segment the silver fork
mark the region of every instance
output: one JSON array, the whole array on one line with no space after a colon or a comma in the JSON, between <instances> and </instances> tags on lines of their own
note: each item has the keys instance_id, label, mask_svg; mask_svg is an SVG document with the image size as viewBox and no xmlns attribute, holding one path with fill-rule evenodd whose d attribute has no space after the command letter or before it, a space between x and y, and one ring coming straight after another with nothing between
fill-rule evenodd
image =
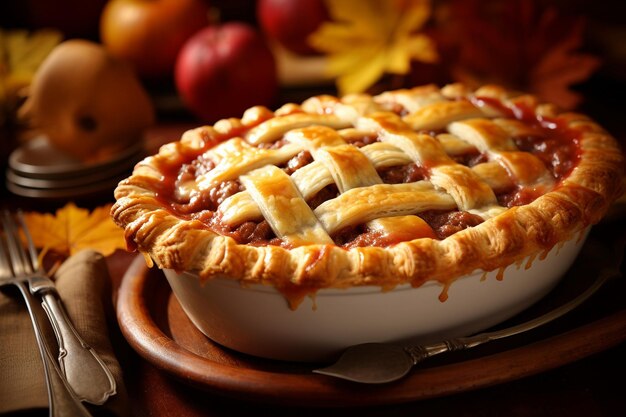
<instances>
[{"instance_id":1,"label":"silver fork","mask_svg":"<svg viewBox=\"0 0 626 417\"><path fill-rule=\"evenodd\" d=\"M48 277L40 266L38 260L37 252L21 212L17 212L15 217L9 212L4 210L2 214L2 222L6 240L13 278L3 281L13 283L22 289L28 283L29 296L41 295L42 305L48 316L57 339L59 349L58 364L55 364L78 400L100 405L104 403L112 395L116 394L116 384L112 373L94 349L83 340L75 328L67 315L56 290L54 282ZM19 234L20 228L26 239L28 251L23 248Z\"/></svg>"},{"instance_id":2,"label":"silver fork","mask_svg":"<svg viewBox=\"0 0 626 417\"><path fill-rule=\"evenodd\" d=\"M18 288L26 304L30 316L43 365L48 393L49 411L49 417L69 417L78 416L87 417L92 416L74 394L55 359L45 337L40 319L43 313L38 301L30 292L26 282L20 279L16 279L13 273L8 244L4 244L4 236L0 236L0 286L13 285Z\"/></svg>"}]
</instances>

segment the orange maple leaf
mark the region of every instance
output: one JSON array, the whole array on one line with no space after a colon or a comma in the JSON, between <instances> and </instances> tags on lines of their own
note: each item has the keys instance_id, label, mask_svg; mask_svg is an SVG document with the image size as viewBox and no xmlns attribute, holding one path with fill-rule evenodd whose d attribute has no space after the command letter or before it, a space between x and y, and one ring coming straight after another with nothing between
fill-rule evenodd
<instances>
[{"instance_id":1,"label":"orange maple leaf","mask_svg":"<svg viewBox=\"0 0 626 417\"><path fill-rule=\"evenodd\" d=\"M110 216L111 204L99 207L90 212L86 209L80 208L71 202L56 211L55 215L48 213L29 212L24 214L24 218L29 230L35 246L45 252L52 251L64 256L70 256L84 249L94 249L106 257L119 249L125 249L126 245L122 230L113 221Z\"/></svg>"}]
</instances>

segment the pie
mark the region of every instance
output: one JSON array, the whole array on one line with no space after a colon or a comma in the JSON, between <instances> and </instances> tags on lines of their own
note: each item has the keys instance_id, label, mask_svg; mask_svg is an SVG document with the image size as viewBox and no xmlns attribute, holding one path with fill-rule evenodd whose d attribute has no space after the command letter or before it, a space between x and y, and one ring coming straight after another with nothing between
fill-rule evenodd
<instances>
[{"instance_id":1,"label":"pie","mask_svg":"<svg viewBox=\"0 0 626 417\"><path fill-rule=\"evenodd\" d=\"M240 119L232 118L185 132L179 141L162 146L158 153L138 163L130 177L118 183L111 217L124 229L129 248L141 251L160 268L197 272L202 281L222 276L245 284L268 284L283 293L293 306L319 289L374 285L386 290L405 283L416 287L434 279L446 288L457 278L477 270L492 271L541 256L566 241L583 236L587 228L600 220L621 192L623 155L616 141L602 127L582 114L563 111L528 94L515 93L493 84L473 90L459 83L441 87L430 85L392 91L376 95L354 94L340 98L328 95L313 96L300 104L286 104L274 111L260 105L247 110Z\"/></svg>"}]
</instances>

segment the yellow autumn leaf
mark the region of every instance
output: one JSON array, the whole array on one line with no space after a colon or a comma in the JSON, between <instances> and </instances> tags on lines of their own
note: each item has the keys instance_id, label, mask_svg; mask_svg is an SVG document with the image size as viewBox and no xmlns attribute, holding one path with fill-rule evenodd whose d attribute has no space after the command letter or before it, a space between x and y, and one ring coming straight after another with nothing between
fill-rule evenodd
<instances>
[{"instance_id":1,"label":"yellow autumn leaf","mask_svg":"<svg viewBox=\"0 0 626 417\"><path fill-rule=\"evenodd\" d=\"M363 92L377 82L385 73L404 74L409 73L411 61L415 60L430 63L436 62L438 58L435 43L427 36L417 31L424 26L430 16L431 10L430 0L392 0L388 1L370 0L325 0L332 20L323 23L308 39L309 43L320 52L327 54L328 60L327 72L329 76L336 78L339 94L358 93Z\"/></svg>"},{"instance_id":2,"label":"yellow autumn leaf","mask_svg":"<svg viewBox=\"0 0 626 417\"><path fill-rule=\"evenodd\" d=\"M113 253L117 249L126 249L123 231L113 221L110 216L111 204L99 207L90 212L86 209L80 208L73 203L69 203L54 214L31 212L25 213L24 217L35 245L44 252L53 251L69 257L83 249L93 249L107 256Z\"/></svg>"},{"instance_id":3,"label":"yellow autumn leaf","mask_svg":"<svg viewBox=\"0 0 626 417\"><path fill-rule=\"evenodd\" d=\"M25 30L0 30L0 101L6 100L19 89L29 85L40 65L54 47L62 41L62 34L56 30L44 29L34 32L29 32Z\"/></svg>"}]
</instances>

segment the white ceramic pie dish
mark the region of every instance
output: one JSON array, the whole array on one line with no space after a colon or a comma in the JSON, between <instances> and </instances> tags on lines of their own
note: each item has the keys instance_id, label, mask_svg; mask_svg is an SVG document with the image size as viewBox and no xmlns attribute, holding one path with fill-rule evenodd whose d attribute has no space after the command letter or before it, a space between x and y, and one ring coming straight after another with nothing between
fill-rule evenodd
<instances>
[{"instance_id":1,"label":"white ceramic pie dish","mask_svg":"<svg viewBox=\"0 0 626 417\"><path fill-rule=\"evenodd\" d=\"M294 310L290 309L284 296L272 287L260 285L242 287L239 282L225 278L218 278L202 283L196 274L165 269L165 275L175 295L186 313L198 329L215 342L240 352L265 358L294 361L320 361L332 359L348 346L368 342L425 342L473 334L507 320L530 306L548 293L559 281L573 262L583 245L585 238L576 237L571 240L555 246L545 257L541 254L509 266L504 271L496 270L486 273L480 271L458 278L447 290L447 301L439 301L444 287L431 281L416 289L406 285L383 293L379 287L355 287L347 289L322 289L312 298L307 298Z\"/></svg>"}]
</instances>

